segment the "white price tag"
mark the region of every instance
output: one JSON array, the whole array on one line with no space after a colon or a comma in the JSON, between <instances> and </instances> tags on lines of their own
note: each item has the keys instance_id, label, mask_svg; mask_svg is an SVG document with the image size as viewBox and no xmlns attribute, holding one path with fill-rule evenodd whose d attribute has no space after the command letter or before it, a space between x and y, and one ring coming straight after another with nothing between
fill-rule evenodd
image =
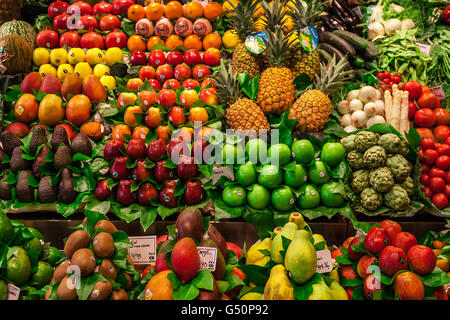
<instances>
[{"instance_id":1,"label":"white price tag","mask_svg":"<svg viewBox=\"0 0 450 320\"><path fill-rule=\"evenodd\" d=\"M437 86L430 88L431 92L437 96L439 100L442 100L446 98L445 93L442 87L443 86Z\"/></svg>"},{"instance_id":2,"label":"white price tag","mask_svg":"<svg viewBox=\"0 0 450 320\"><path fill-rule=\"evenodd\" d=\"M8 284L7 288L8 290L7 300L19 300L20 292L21 291L19 287L17 287L12 284Z\"/></svg>"},{"instance_id":3,"label":"white price tag","mask_svg":"<svg viewBox=\"0 0 450 320\"><path fill-rule=\"evenodd\" d=\"M430 55L431 47L430 45L425 44L416 42L416 44L419 48L420 52L425 55Z\"/></svg>"},{"instance_id":4,"label":"white price tag","mask_svg":"<svg viewBox=\"0 0 450 320\"><path fill-rule=\"evenodd\" d=\"M205 247L197 247L199 255L200 255L201 266L200 270L208 270L215 271L216 267L217 252L217 248Z\"/></svg>"},{"instance_id":5,"label":"white price tag","mask_svg":"<svg viewBox=\"0 0 450 320\"><path fill-rule=\"evenodd\" d=\"M235 180L233 168L229 166L214 166L213 169L212 180L214 185L220 178L220 177L224 176L233 181Z\"/></svg>"},{"instance_id":6,"label":"white price tag","mask_svg":"<svg viewBox=\"0 0 450 320\"><path fill-rule=\"evenodd\" d=\"M128 251L131 258L135 264L154 264L156 260L156 244L157 236L138 236L136 237L129 237L130 242L134 245Z\"/></svg>"},{"instance_id":7,"label":"white price tag","mask_svg":"<svg viewBox=\"0 0 450 320\"><path fill-rule=\"evenodd\" d=\"M316 251L317 257L317 263L316 272L319 273L328 273L332 271L333 267L332 262L331 253L329 250L325 249L326 250L322 250Z\"/></svg>"}]
</instances>

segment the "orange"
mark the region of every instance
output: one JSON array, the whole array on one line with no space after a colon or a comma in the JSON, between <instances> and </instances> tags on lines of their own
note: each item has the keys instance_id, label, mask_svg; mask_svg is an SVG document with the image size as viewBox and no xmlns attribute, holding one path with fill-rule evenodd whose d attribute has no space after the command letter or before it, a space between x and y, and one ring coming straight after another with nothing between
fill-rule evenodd
<instances>
[{"instance_id":1,"label":"orange","mask_svg":"<svg viewBox=\"0 0 450 320\"><path fill-rule=\"evenodd\" d=\"M180 46L183 46L184 44L183 40L177 35L174 34L167 37L165 44L169 49L173 51L176 48Z\"/></svg>"},{"instance_id":2,"label":"orange","mask_svg":"<svg viewBox=\"0 0 450 320\"><path fill-rule=\"evenodd\" d=\"M112 132L112 140L125 142L124 134L125 135L131 135L132 134L130 129L127 125L123 124L117 124L119 125L115 125Z\"/></svg>"},{"instance_id":3,"label":"orange","mask_svg":"<svg viewBox=\"0 0 450 320\"><path fill-rule=\"evenodd\" d=\"M164 9L165 11L165 17L169 19L170 20L177 19L183 16L183 8L182 4L178 1L171 1L167 3Z\"/></svg>"},{"instance_id":4,"label":"orange","mask_svg":"<svg viewBox=\"0 0 450 320\"><path fill-rule=\"evenodd\" d=\"M164 15L165 11L163 5L159 3L152 3L148 5L146 9L146 17L151 21L157 21Z\"/></svg>"},{"instance_id":5,"label":"orange","mask_svg":"<svg viewBox=\"0 0 450 320\"><path fill-rule=\"evenodd\" d=\"M38 118L40 122L48 126L52 127L54 126L64 119L65 113L64 109L62 106L62 102L63 102L61 98L55 94L47 94L41 101L39 105L38 114Z\"/></svg>"},{"instance_id":6,"label":"orange","mask_svg":"<svg viewBox=\"0 0 450 320\"><path fill-rule=\"evenodd\" d=\"M184 8L184 16L192 20L194 20L203 16L203 6L199 2L193 1L188 3L187 3Z\"/></svg>"},{"instance_id":7,"label":"orange","mask_svg":"<svg viewBox=\"0 0 450 320\"><path fill-rule=\"evenodd\" d=\"M104 134L104 128L102 124L98 122L87 122L81 126L80 131L81 132L85 134L91 139L95 142L99 141L103 138Z\"/></svg>"},{"instance_id":8,"label":"orange","mask_svg":"<svg viewBox=\"0 0 450 320\"><path fill-rule=\"evenodd\" d=\"M129 7L127 12L128 16L129 19L136 22L146 17L146 11L144 7L138 4L136 4Z\"/></svg>"},{"instance_id":9,"label":"orange","mask_svg":"<svg viewBox=\"0 0 450 320\"><path fill-rule=\"evenodd\" d=\"M69 101L66 107L66 116L67 120L73 124L78 127L87 121L90 117L92 104L90 99L85 95L80 94L72 97Z\"/></svg>"},{"instance_id":10,"label":"orange","mask_svg":"<svg viewBox=\"0 0 450 320\"><path fill-rule=\"evenodd\" d=\"M207 19L211 20L215 20L218 16L224 12L224 9L221 4L220 4L216 2L209 2L204 8L204 15Z\"/></svg>"},{"instance_id":11,"label":"orange","mask_svg":"<svg viewBox=\"0 0 450 320\"><path fill-rule=\"evenodd\" d=\"M144 290L144 300L173 300L172 296L173 288L171 283L167 276L173 272L170 270L165 270L158 273L150 279L146 286Z\"/></svg>"},{"instance_id":12,"label":"orange","mask_svg":"<svg viewBox=\"0 0 450 320\"><path fill-rule=\"evenodd\" d=\"M192 35L188 35L184 40L184 46L188 49L197 49L198 51L202 50L202 42L198 36L194 34L190 34ZM190 2L193 3L195 2Z\"/></svg>"},{"instance_id":13,"label":"orange","mask_svg":"<svg viewBox=\"0 0 450 320\"><path fill-rule=\"evenodd\" d=\"M141 36L137 35L133 35L128 39L127 44L127 46L130 51L146 51L147 45L146 47L146 43Z\"/></svg>"},{"instance_id":14,"label":"orange","mask_svg":"<svg viewBox=\"0 0 450 320\"><path fill-rule=\"evenodd\" d=\"M206 50L209 48L215 48L220 50L220 49L222 45L221 36L216 33L209 33L211 34L207 34L203 39L203 49Z\"/></svg>"},{"instance_id":15,"label":"orange","mask_svg":"<svg viewBox=\"0 0 450 320\"><path fill-rule=\"evenodd\" d=\"M138 106L131 106L126 108L124 115L124 122L130 127L137 127L139 124L136 119L135 116L136 113L143 113L142 109Z\"/></svg>"},{"instance_id":16,"label":"orange","mask_svg":"<svg viewBox=\"0 0 450 320\"><path fill-rule=\"evenodd\" d=\"M147 45L147 50L150 51L152 47L159 43L159 42L163 42L161 43L164 44L164 42L160 37L156 36L151 36L148 41L146 47Z\"/></svg>"},{"instance_id":17,"label":"orange","mask_svg":"<svg viewBox=\"0 0 450 320\"><path fill-rule=\"evenodd\" d=\"M145 140L147 135L149 131L149 128L144 126L139 126L135 128L134 128L132 136L133 139L140 139Z\"/></svg>"},{"instance_id":18,"label":"orange","mask_svg":"<svg viewBox=\"0 0 450 320\"><path fill-rule=\"evenodd\" d=\"M203 124L209 121L209 117L208 113L205 108L201 107L195 107L190 110L188 118L190 122L202 122L202 124Z\"/></svg>"}]
</instances>

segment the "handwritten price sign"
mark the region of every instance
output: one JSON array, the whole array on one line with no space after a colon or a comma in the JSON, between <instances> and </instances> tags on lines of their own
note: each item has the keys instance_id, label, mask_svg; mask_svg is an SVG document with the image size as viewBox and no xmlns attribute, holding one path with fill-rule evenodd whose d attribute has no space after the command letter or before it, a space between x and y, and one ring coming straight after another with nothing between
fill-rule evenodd
<instances>
[{"instance_id":1,"label":"handwritten price sign","mask_svg":"<svg viewBox=\"0 0 450 320\"><path fill-rule=\"evenodd\" d=\"M154 264L156 260L156 242L157 236L139 236L137 237L129 237L130 241L133 245L133 247L129 249L129 253L132 259L135 264Z\"/></svg>"},{"instance_id":2,"label":"handwritten price sign","mask_svg":"<svg viewBox=\"0 0 450 320\"><path fill-rule=\"evenodd\" d=\"M217 248L203 247L197 247L199 255L200 255L201 266L201 270L208 270L215 271L216 267L217 252Z\"/></svg>"}]
</instances>

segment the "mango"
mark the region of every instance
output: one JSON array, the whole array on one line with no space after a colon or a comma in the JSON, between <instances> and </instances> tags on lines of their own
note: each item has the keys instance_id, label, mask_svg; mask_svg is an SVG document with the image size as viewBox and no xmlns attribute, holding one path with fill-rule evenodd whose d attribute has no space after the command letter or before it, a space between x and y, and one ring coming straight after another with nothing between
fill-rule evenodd
<instances>
[{"instance_id":1,"label":"mango","mask_svg":"<svg viewBox=\"0 0 450 320\"><path fill-rule=\"evenodd\" d=\"M189 237L185 237L177 242L173 248L171 255L171 261L173 269L176 274L180 279L184 283L188 282L196 276L200 270L200 258L195 241Z\"/></svg>"},{"instance_id":2,"label":"mango","mask_svg":"<svg viewBox=\"0 0 450 320\"><path fill-rule=\"evenodd\" d=\"M21 84L21 93L28 93L33 94L33 90L34 91L38 92L41 84L42 78L38 72L30 72L24 79Z\"/></svg>"},{"instance_id":3,"label":"mango","mask_svg":"<svg viewBox=\"0 0 450 320\"><path fill-rule=\"evenodd\" d=\"M62 99L58 96L54 94L47 94L41 101L39 105L38 115L39 121L43 123L48 126L52 127L59 123L60 121L64 119L65 114L65 110L62 106Z\"/></svg>"},{"instance_id":4,"label":"mango","mask_svg":"<svg viewBox=\"0 0 450 320\"><path fill-rule=\"evenodd\" d=\"M30 123L36 119L38 115L38 104L35 99L34 94L26 93L20 97L17 101L14 108L14 114L17 120L26 123Z\"/></svg>"},{"instance_id":5,"label":"mango","mask_svg":"<svg viewBox=\"0 0 450 320\"><path fill-rule=\"evenodd\" d=\"M293 239L286 252L285 261L286 269L290 272L292 280L297 284L302 284L308 281L315 274L317 263L317 256L314 247L309 238L309 233L303 229L296 231Z\"/></svg>"},{"instance_id":6,"label":"mango","mask_svg":"<svg viewBox=\"0 0 450 320\"><path fill-rule=\"evenodd\" d=\"M73 74L69 74L65 76L65 77L61 87L61 94L63 98L67 101L68 99L68 95L71 94L73 96L78 95L82 93L82 84L81 80L77 75Z\"/></svg>"},{"instance_id":7,"label":"mango","mask_svg":"<svg viewBox=\"0 0 450 320\"><path fill-rule=\"evenodd\" d=\"M43 79L40 86L40 91L51 94L61 93L61 83L59 79L55 76L51 75L46 75Z\"/></svg>"},{"instance_id":8,"label":"mango","mask_svg":"<svg viewBox=\"0 0 450 320\"><path fill-rule=\"evenodd\" d=\"M89 75L84 79L83 84L83 93L90 98L92 102L97 103L98 103L102 100L106 100L107 99L107 95L106 90L99 80L99 78L94 75Z\"/></svg>"},{"instance_id":9,"label":"mango","mask_svg":"<svg viewBox=\"0 0 450 320\"><path fill-rule=\"evenodd\" d=\"M282 264L278 264L271 269L270 275L264 289L264 300L295 300L294 293L294 289L289 280L287 276L286 268Z\"/></svg>"}]
</instances>

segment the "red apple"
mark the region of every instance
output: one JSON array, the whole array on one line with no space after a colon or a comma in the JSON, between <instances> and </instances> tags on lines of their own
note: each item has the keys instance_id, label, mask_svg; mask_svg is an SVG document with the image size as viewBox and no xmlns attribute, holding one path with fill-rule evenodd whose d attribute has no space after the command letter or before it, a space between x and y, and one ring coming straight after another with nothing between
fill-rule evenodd
<instances>
[{"instance_id":1,"label":"red apple","mask_svg":"<svg viewBox=\"0 0 450 320\"><path fill-rule=\"evenodd\" d=\"M189 66L192 67L198 64L202 63L202 58L200 53L195 49L189 49L184 53L183 58L184 62Z\"/></svg>"},{"instance_id":2,"label":"red apple","mask_svg":"<svg viewBox=\"0 0 450 320\"><path fill-rule=\"evenodd\" d=\"M156 72L156 79L161 82L163 82L174 77L172 76L174 75L172 67L168 64L164 64L157 67Z\"/></svg>"},{"instance_id":3,"label":"red apple","mask_svg":"<svg viewBox=\"0 0 450 320\"><path fill-rule=\"evenodd\" d=\"M141 139L131 139L128 144L126 150L127 155L132 159L135 160L140 159L144 159L146 156L147 152L147 148L145 144L145 141Z\"/></svg>"},{"instance_id":4,"label":"red apple","mask_svg":"<svg viewBox=\"0 0 450 320\"><path fill-rule=\"evenodd\" d=\"M381 282L378 281L372 273L371 275L370 275L366 278L364 282L363 289L364 295L366 299L371 300L373 299L373 297L375 290L380 290L382 289L382 285Z\"/></svg>"},{"instance_id":5,"label":"red apple","mask_svg":"<svg viewBox=\"0 0 450 320\"><path fill-rule=\"evenodd\" d=\"M187 79L183 81L182 86L183 87L187 89L193 89L197 87L200 87L200 83L196 80L192 79Z\"/></svg>"},{"instance_id":6,"label":"red apple","mask_svg":"<svg viewBox=\"0 0 450 320\"><path fill-rule=\"evenodd\" d=\"M355 237L349 244L347 250L348 248L348 254L350 259L354 261L355 261L361 258L364 254L359 252L355 252L352 247L353 246L361 242L359 237Z\"/></svg>"},{"instance_id":7,"label":"red apple","mask_svg":"<svg viewBox=\"0 0 450 320\"><path fill-rule=\"evenodd\" d=\"M23 138L28 135L29 131L29 129L27 125L23 123L19 122L15 122L8 125L4 130L13 133L16 137L21 138Z\"/></svg>"},{"instance_id":8,"label":"red apple","mask_svg":"<svg viewBox=\"0 0 450 320\"><path fill-rule=\"evenodd\" d=\"M177 97L176 93L174 90L170 89L163 89L159 91L158 96L158 102L163 108L167 110L175 105Z\"/></svg>"},{"instance_id":9,"label":"red apple","mask_svg":"<svg viewBox=\"0 0 450 320\"><path fill-rule=\"evenodd\" d=\"M408 251L412 246L417 245L417 241L415 237L411 233L407 232L400 232L394 237L393 242L392 244L396 247L398 247L402 249L405 253L408 253Z\"/></svg>"},{"instance_id":10,"label":"red apple","mask_svg":"<svg viewBox=\"0 0 450 320\"><path fill-rule=\"evenodd\" d=\"M401 227L397 222L390 220L382 220L380 224L382 228L386 230L391 238L392 239L394 239L395 235L401 232Z\"/></svg>"},{"instance_id":11,"label":"red apple","mask_svg":"<svg viewBox=\"0 0 450 320\"><path fill-rule=\"evenodd\" d=\"M125 147L123 142L122 141L114 140L110 140L105 144L104 151L104 156L105 160L109 162L116 157L122 156L122 154L120 150L124 151Z\"/></svg>"},{"instance_id":12,"label":"red apple","mask_svg":"<svg viewBox=\"0 0 450 320\"><path fill-rule=\"evenodd\" d=\"M163 84L163 89L173 89L177 90L181 88L181 86L177 79L167 79Z\"/></svg>"},{"instance_id":13,"label":"red apple","mask_svg":"<svg viewBox=\"0 0 450 320\"><path fill-rule=\"evenodd\" d=\"M139 78L144 81L146 79L154 79L156 74L155 70L153 67L149 66L143 66L139 71Z\"/></svg>"},{"instance_id":14,"label":"red apple","mask_svg":"<svg viewBox=\"0 0 450 320\"><path fill-rule=\"evenodd\" d=\"M171 108L171 109L168 116L168 120L172 122L172 124L176 127L180 126L186 123L186 117L184 114L184 109L183 107L179 107L175 106Z\"/></svg>"},{"instance_id":15,"label":"red apple","mask_svg":"<svg viewBox=\"0 0 450 320\"><path fill-rule=\"evenodd\" d=\"M394 246L388 246L383 249L378 258L378 262L381 272L391 277L395 275L398 271L403 270L408 270L408 263L407 258L405 252L401 249Z\"/></svg>"},{"instance_id":16,"label":"red apple","mask_svg":"<svg viewBox=\"0 0 450 320\"><path fill-rule=\"evenodd\" d=\"M203 60L205 64L211 67L217 66L220 64L220 60L221 56L220 50L211 47L206 50L203 55Z\"/></svg>"},{"instance_id":17,"label":"red apple","mask_svg":"<svg viewBox=\"0 0 450 320\"><path fill-rule=\"evenodd\" d=\"M407 271L398 274L395 278L394 283L394 290L396 294L400 300L423 300L425 292L425 289L423 284L419 277L411 272Z\"/></svg>"},{"instance_id":18,"label":"red apple","mask_svg":"<svg viewBox=\"0 0 450 320\"><path fill-rule=\"evenodd\" d=\"M382 228L377 227L373 227L367 234L364 240L364 248L369 252L375 255L379 254L386 246L390 245L392 240L391 239L387 231Z\"/></svg>"},{"instance_id":19,"label":"red apple","mask_svg":"<svg viewBox=\"0 0 450 320\"><path fill-rule=\"evenodd\" d=\"M176 66L174 70L174 75L175 79L180 80L178 81L183 81L190 78L191 76L191 71L190 67L183 63Z\"/></svg>"},{"instance_id":20,"label":"red apple","mask_svg":"<svg viewBox=\"0 0 450 320\"><path fill-rule=\"evenodd\" d=\"M174 67L181 64L183 61L183 54L180 52L176 51L172 51L167 54L166 61L168 64Z\"/></svg>"},{"instance_id":21,"label":"red apple","mask_svg":"<svg viewBox=\"0 0 450 320\"><path fill-rule=\"evenodd\" d=\"M164 52L161 50L151 50L148 57L148 63L152 66L156 68L161 65L165 64L166 60L166 58Z\"/></svg>"},{"instance_id":22,"label":"red apple","mask_svg":"<svg viewBox=\"0 0 450 320\"><path fill-rule=\"evenodd\" d=\"M147 58L145 52L141 51L133 51L130 56L130 61L132 65L145 65L147 61Z\"/></svg>"},{"instance_id":23,"label":"red apple","mask_svg":"<svg viewBox=\"0 0 450 320\"><path fill-rule=\"evenodd\" d=\"M357 266L357 272L359 276L363 279L364 279L371 274L370 269L370 265L375 261L375 257L367 255L365 255L359 259Z\"/></svg>"},{"instance_id":24,"label":"red apple","mask_svg":"<svg viewBox=\"0 0 450 320\"><path fill-rule=\"evenodd\" d=\"M426 246L422 245L413 245L409 250L407 254L409 265L414 272L420 275L424 275L429 274L433 271L436 265L436 257L432 249Z\"/></svg>"},{"instance_id":25,"label":"red apple","mask_svg":"<svg viewBox=\"0 0 450 320\"><path fill-rule=\"evenodd\" d=\"M160 83L157 79L148 79L149 84L151 85L154 90L161 90L162 88L161 84Z\"/></svg>"},{"instance_id":26,"label":"red apple","mask_svg":"<svg viewBox=\"0 0 450 320\"><path fill-rule=\"evenodd\" d=\"M209 76L210 75L210 71L208 67L205 65L201 65L201 64L195 66L192 71L193 78L198 80L202 80Z\"/></svg>"}]
</instances>

